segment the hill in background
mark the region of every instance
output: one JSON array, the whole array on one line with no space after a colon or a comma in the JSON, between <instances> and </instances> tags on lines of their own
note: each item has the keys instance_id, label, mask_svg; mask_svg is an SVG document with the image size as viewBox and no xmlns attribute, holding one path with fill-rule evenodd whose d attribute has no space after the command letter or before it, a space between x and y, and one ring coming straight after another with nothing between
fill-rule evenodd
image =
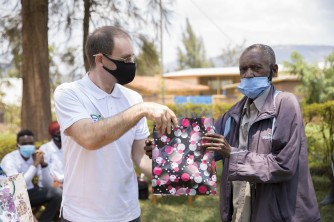
<instances>
[{"instance_id":1,"label":"hill in background","mask_svg":"<svg viewBox=\"0 0 334 222\"><path fill-rule=\"evenodd\" d=\"M292 52L296 51L303 56L306 62L311 63L315 63L324 61L326 56L327 56L333 52L334 52L334 46L318 45L275 45L277 46L272 46L272 47L276 54L277 63L282 63L282 61L291 61L290 56Z\"/></svg>"},{"instance_id":2,"label":"hill in background","mask_svg":"<svg viewBox=\"0 0 334 222\"><path fill-rule=\"evenodd\" d=\"M275 52L276 56L276 61L279 65L280 64L284 61L291 61L290 58L291 53L295 51L302 55L306 62L311 63L316 63L324 61L325 57L334 52L334 46L324 45L273 45L272 47ZM222 67L224 66L222 60L220 59L220 55L215 57L211 58L215 65L215 67ZM177 66L177 61L166 64L165 65L165 70L169 70L170 71L175 70Z\"/></svg>"}]
</instances>

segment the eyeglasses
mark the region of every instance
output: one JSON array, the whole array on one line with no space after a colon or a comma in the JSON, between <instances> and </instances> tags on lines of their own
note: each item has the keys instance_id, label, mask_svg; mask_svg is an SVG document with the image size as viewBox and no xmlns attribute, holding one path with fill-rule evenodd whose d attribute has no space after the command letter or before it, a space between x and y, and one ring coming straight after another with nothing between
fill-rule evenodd
<instances>
[{"instance_id":1,"label":"eyeglasses","mask_svg":"<svg viewBox=\"0 0 334 222\"><path fill-rule=\"evenodd\" d=\"M121 61L125 63L135 63L135 55L132 55L125 58L117 57L105 54L106 53L102 53L105 57L112 61L112 60Z\"/></svg>"}]
</instances>

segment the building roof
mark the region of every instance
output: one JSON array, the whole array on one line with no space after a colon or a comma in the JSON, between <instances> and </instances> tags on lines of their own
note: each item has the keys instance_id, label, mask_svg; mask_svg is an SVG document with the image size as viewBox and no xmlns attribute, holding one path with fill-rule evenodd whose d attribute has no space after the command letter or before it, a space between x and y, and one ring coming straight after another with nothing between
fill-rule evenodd
<instances>
[{"instance_id":1,"label":"building roof","mask_svg":"<svg viewBox=\"0 0 334 222\"><path fill-rule=\"evenodd\" d=\"M209 86L197 84L188 83L179 81L178 80L168 79L163 79L159 76L139 76L137 75L133 81L125 86L131 89L133 89L142 93L151 93L149 94L157 93L161 93L163 82L161 81L164 81L165 89L165 93L173 94L182 93L190 93L195 92L197 93L205 91L209 91Z\"/></svg>"},{"instance_id":2,"label":"building roof","mask_svg":"<svg viewBox=\"0 0 334 222\"><path fill-rule=\"evenodd\" d=\"M163 75L164 78L169 78L190 77L195 77L224 76L238 76L238 78L240 74L238 65L233 67L223 67L203 68L195 68L177 71L173 72L165 73ZM278 64L279 71L281 72L285 72L285 69L282 65Z\"/></svg>"},{"instance_id":3,"label":"building roof","mask_svg":"<svg viewBox=\"0 0 334 222\"><path fill-rule=\"evenodd\" d=\"M223 76L221 75L228 76L239 76L239 67L235 66L237 67L225 67L205 68L196 68L184 70L177 71L173 72L165 73L163 75L164 78L169 78L186 77L190 77L209 76Z\"/></svg>"}]
</instances>

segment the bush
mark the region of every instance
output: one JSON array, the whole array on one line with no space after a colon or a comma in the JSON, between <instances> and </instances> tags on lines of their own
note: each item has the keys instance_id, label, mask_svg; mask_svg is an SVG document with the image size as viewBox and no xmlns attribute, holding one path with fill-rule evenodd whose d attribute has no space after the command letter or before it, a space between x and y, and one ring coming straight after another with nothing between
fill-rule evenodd
<instances>
[{"instance_id":1,"label":"bush","mask_svg":"<svg viewBox=\"0 0 334 222\"><path fill-rule=\"evenodd\" d=\"M328 102L320 104L315 103L310 105L302 104L302 108L304 121L306 125L305 129L306 133L308 146L309 150L309 160L311 166L323 165L327 165L329 166L333 152L334 146L334 101L328 101Z\"/></svg>"},{"instance_id":2,"label":"bush","mask_svg":"<svg viewBox=\"0 0 334 222\"><path fill-rule=\"evenodd\" d=\"M17 149L16 144L16 136L15 134L7 133L2 133L4 134L0 134L0 159L1 159L8 153L16 149Z\"/></svg>"}]
</instances>

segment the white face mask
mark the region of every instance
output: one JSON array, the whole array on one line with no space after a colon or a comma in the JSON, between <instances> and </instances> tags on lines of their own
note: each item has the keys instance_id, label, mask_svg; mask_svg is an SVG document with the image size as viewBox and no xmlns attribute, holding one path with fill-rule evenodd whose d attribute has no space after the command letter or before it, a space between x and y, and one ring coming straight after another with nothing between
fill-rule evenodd
<instances>
[{"instance_id":1,"label":"white face mask","mask_svg":"<svg viewBox=\"0 0 334 222\"><path fill-rule=\"evenodd\" d=\"M29 144L27 145L21 145L19 146L21 155L25 157L25 158L29 158L35 151L35 146L33 145L29 145Z\"/></svg>"}]
</instances>

